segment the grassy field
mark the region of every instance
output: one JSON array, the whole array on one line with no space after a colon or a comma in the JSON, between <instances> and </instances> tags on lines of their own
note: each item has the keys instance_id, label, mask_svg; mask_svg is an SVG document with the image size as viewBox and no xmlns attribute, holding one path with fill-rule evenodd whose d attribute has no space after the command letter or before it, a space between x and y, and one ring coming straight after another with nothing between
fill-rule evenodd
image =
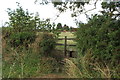
<instances>
[{"instance_id":1,"label":"grassy field","mask_svg":"<svg viewBox=\"0 0 120 80\"><path fill-rule=\"evenodd\" d=\"M61 35L60 33L59 38L65 38L66 35L67 37L68 38L75 38L76 36L75 37L74 32L61 32ZM76 47L74 46L67 46L67 50L72 50L76 51ZM67 44L70 44L68 45L72 44L76 44L77 43L73 40L67 40ZM64 45L60 45L55 47L57 48L55 49L64 50ZM64 41L66 40L58 40L57 43L64 44ZM43 32L39 32L38 34L37 32L37 36L39 33L39 35Z\"/></svg>"},{"instance_id":2,"label":"grassy field","mask_svg":"<svg viewBox=\"0 0 120 80\"><path fill-rule=\"evenodd\" d=\"M59 38L64 38L66 36L69 38L75 38L74 32L61 32L61 35L60 33Z\"/></svg>"},{"instance_id":3,"label":"grassy field","mask_svg":"<svg viewBox=\"0 0 120 80\"><path fill-rule=\"evenodd\" d=\"M60 33L59 38L65 38L66 35L67 37L68 38L75 38L74 32L61 32L61 35ZM67 50L76 50L76 47L74 46L67 46ZM77 43L73 40L67 40L67 44L75 44ZM57 49L64 50L64 46L60 45L62 46L56 46ZM58 40L57 44L58 43L64 44L64 41L66 40Z\"/></svg>"}]
</instances>

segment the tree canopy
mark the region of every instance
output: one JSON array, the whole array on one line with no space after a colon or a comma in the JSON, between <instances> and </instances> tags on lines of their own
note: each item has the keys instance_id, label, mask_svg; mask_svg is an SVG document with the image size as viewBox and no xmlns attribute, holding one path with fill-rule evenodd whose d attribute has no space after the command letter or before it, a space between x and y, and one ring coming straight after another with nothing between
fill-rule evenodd
<instances>
[{"instance_id":1,"label":"tree canopy","mask_svg":"<svg viewBox=\"0 0 120 80\"><path fill-rule=\"evenodd\" d=\"M57 24L57 29L62 29L62 24L60 23Z\"/></svg>"},{"instance_id":2,"label":"tree canopy","mask_svg":"<svg viewBox=\"0 0 120 80\"><path fill-rule=\"evenodd\" d=\"M102 11L102 15L97 15L97 14L92 17L88 22L89 23L83 24L84 23L79 23L79 29L76 34L77 36L77 40L78 38L77 42L79 43L78 45L79 53L83 55L87 54L87 51L90 50L93 54L94 59L100 61L104 62L106 61L111 64L113 65L117 65L119 62L120 55L119 51L120 47L120 39L119 41L120 35L119 37L120 31L120 25L119 27L120 23L119 24L120 20L120 18L119 20L120 15L117 14L119 13L113 14L114 12L112 11L114 11L118 12L117 11L120 7L118 3L108 3L104 2L103 4L102 2L102 5L104 13ZM111 6L110 4L112 4L112 8Z\"/></svg>"}]
</instances>

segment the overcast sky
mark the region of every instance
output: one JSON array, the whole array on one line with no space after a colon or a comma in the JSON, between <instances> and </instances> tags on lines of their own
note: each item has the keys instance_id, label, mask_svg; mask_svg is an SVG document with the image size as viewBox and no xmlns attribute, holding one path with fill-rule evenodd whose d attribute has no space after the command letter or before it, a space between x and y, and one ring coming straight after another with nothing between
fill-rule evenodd
<instances>
[{"instance_id":1,"label":"overcast sky","mask_svg":"<svg viewBox=\"0 0 120 80\"><path fill-rule=\"evenodd\" d=\"M50 18L52 22L55 22L56 24L60 22L61 23L64 25L65 24L67 24L69 26L76 27L76 25L74 21L74 18L71 18L71 12L68 10L67 12L63 13L56 19L56 15L59 13L58 10L55 9L53 5L54 4L43 5L35 4L34 1L36 0L1 0L0 3L0 26L1 26L5 23L3 22L9 21L9 18L7 12L6 13L7 8L11 8L12 10L17 8L17 6L16 2L19 2L21 6L22 6L24 10L27 9L28 9L30 13L34 13L38 12L40 16L41 20L42 19ZM88 13L89 15L93 14L98 13L98 11L102 10L100 3L99 1L97 4L97 8L95 10ZM86 22L87 22L86 18L84 14L81 14L78 18L79 20L85 23ZM90 5L86 6L86 9L88 10L94 8L94 5Z\"/></svg>"}]
</instances>

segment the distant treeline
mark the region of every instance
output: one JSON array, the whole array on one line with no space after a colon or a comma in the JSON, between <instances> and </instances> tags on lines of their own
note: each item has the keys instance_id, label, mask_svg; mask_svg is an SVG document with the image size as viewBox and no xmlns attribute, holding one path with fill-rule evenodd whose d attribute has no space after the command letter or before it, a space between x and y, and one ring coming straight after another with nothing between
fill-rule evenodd
<instances>
[{"instance_id":1,"label":"distant treeline","mask_svg":"<svg viewBox=\"0 0 120 80\"><path fill-rule=\"evenodd\" d=\"M77 28L71 28L67 29L61 28L63 29L56 29L56 31L61 32L75 32L79 29ZM47 31L45 32L49 31L45 29L44 30L40 29L36 29L35 31L40 32L44 32ZM54 30L54 29L53 28L53 30Z\"/></svg>"}]
</instances>

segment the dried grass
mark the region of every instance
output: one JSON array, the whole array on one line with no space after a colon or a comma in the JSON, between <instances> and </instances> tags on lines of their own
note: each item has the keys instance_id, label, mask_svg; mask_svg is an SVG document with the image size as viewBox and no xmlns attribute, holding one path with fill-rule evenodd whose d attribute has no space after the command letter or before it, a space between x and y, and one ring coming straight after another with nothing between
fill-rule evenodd
<instances>
[{"instance_id":1,"label":"dried grass","mask_svg":"<svg viewBox=\"0 0 120 80\"><path fill-rule=\"evenodd\" d=\"M111 78L112 74L111 71L112 73L112 71L107 64L103 65L102 63L92 62L93 61L92 56L91 49L89 49L86 54L87 55L81 56L80 57L80 58L77 63L74 63L72 60L68 59L64 59L65 65L65 72L72 78ZM78 65L80 66L82 67L78 67Z\"/></svg>"},{"instance_id":2,"label":"dried grass","mask_svg":"<svg viewBox=\"0 0 120 80\"><path fill-rule=\"evenodd\" d=\"M79 69L72 61L68 59L64 59L65 63L65 70L64 70L66 74L72 78L78 78L80 74L81 75L82 75L81 71Z\"/></svg>"},{"instance_id":3,"label":"dried grass","mask_svg":"<svg viewBox=\"0 0 120 80\"><path fill-rule=\"evenodd\" d=\"M101 78L111 78L111 76L112 74L110 69L106 64L105 67L101 66L100 64L96 62L96 63L90 65L93 65L95 67L93 69L99 73Z\"/></svg>"}]
</instances>

